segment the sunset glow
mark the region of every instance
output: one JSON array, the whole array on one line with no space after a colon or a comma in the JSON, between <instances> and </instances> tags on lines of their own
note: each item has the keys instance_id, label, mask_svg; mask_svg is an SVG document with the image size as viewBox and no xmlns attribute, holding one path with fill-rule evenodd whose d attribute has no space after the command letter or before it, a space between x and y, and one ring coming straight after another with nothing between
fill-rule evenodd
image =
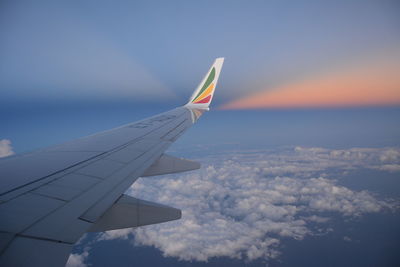
<instances>
[{"instance_id":1,"label":"sunset glow","mask_svg":"<svg viewBox=\"0 0 400 267\"><path fill-rule=\"evenodd\" d=\"M311 78L295 83L288 84L274 89L270 89L244 97L226 104L221 107L223 109L242 109L275 108L342 107L377 106L396 105L400 105L400 86L399 63L387 62L377 62L369 65L336 72L319 76L315 78Z\"/></svg>"}]
</instances>

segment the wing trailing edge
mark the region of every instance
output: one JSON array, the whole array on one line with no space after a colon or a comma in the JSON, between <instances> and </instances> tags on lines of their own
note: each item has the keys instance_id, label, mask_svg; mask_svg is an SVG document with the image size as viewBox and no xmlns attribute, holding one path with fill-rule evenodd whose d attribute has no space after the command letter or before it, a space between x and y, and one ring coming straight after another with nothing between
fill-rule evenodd
<instances>
[{"instance_id":1,"label":"wing trailing edge","mask_svg":"<svg viewBox=\"0 0 400 267\"><path fill-rule=\"evenodd\" d=\"M121 229L126 228L130 228L176 220L181 218L181 210L160 204L138 199L124 194L119 198L117 202L108 209L97 222L95 222L89 230L91 232L98 232Z\"/></svg>"},{"instance_id":2,"label":"wing trailing edge","mask_svg":"<svg viewBox=\"0 0 400 267\"><path fill-rule=\"evenodd\" d=\"M163 154L160 158L147 169L142 176L143 177L160 175L176 173L189 171L198 169L202 166L197 162L181 158L174 157L169 155Z\"/></svg>"}]
</instances>

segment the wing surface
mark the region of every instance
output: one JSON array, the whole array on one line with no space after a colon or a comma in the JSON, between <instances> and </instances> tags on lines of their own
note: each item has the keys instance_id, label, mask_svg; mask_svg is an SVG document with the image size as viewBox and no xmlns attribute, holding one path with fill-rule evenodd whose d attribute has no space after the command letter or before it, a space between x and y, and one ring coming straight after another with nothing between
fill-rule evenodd
<instances>
[{"instance_id":1,"label":"wing surface","mask_svg":"<svg viewBox=\"0 0 400 267\"><path fill-rule=\"evenodd\" d=\"M197 104L192 100L186 105L138 122L128 124L114 129L34 152L6 158L0 161L0 266L63 266L68 258L71 248L83 234L89 231L100 231L152 224L180 218L180 211L171 207L136 199L123 194L140 176L148 176L192 170L200 167L197 163L164 154L168 147L188 129L201 115L207 109L210 102ZM217 59L208 74L215 71L213 83L215 84L222 66L221 59ZM205 83L209 83L206 78L199 87L197 95L206 98L201 90ZM215 87L207 92L212 96Z\"/></svg>"}]
</instances>

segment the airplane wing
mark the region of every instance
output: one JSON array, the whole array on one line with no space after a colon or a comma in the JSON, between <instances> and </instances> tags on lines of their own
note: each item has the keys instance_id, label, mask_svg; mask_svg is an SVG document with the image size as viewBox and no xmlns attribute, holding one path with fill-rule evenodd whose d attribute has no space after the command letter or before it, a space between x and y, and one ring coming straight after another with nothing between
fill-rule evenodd
<instances>
[{"instance_id":1,"label":"airplane wing","mask_svg":"<svg viewBox=\"0 0 400 267\"><path fill-rule=\"evenodd\" d=\"M0 160L0 266L64 266L73 246L84 233L91 231L95 232L140 226L173 220L181 218L181 210L134 198L123 193L140 177L159 175L199 169L198 163L164 154L165 150L178 138L207 110L211 102L224 59L218 57L186 105L158 115L113 129L69 142L30 153L8 157Z\"/></svg>"}]
</instances>

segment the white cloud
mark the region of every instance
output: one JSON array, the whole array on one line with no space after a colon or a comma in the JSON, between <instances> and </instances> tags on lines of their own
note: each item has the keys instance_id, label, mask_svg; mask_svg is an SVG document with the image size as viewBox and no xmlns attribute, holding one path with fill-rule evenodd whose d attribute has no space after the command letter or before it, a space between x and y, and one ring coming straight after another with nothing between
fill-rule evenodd
<instances>
[{"instance_id":1,"label":"white cloud","mask_svg":"<svg viewBox=\"0 0 400 267\"><path fill-rule=\"evenodd\" d=\"M400 148L356 148L337 150L333 150L321 148L312 148L296 147L295 151L299 153L299 155L305 156L314 160L320 161L324 159L332 162L333 164L336 160L336 164L340 163L345 163L350 164L354 166L371 167L375 167L383 164L387 164L400 163Z\"/></svg>"},{"instance_id":2,"label":"white cloud","mask_svg":"<svg viewBox=\"0 0 400 267\"><path fill-rule=\"evenodd\" d=\"M399 162L400 160L400 150L398 149L388 149L384 151L383 151L380 156L380 160L383 162Z\"/></svg>"},{"instance_id":3,"label":"white cloud","mask_svg":"<svg viewBox=\"0 0 400 267\"><path fill-rule=\"evenodd\" d=\"M85 260L86 260L89 254L87 251L86 251L81 254L71 254L66 264L66 267L85 267L89 265L85 264Z\"/></svg>"},{"instance_id":4,"label":"white cloud","mask_svg":"<svg viewBox=\"0 0 400 267\"><path fill-rule=\"evenodd\" d=\"M375 167L382 163L381 155L387 155L387 150L369 149L331 150L319 148L301 148L269 152L237 153L233 155L220 155L206 161L201 170L189 174L141 179L132 188L130 193L137 197L173 206L182 209L182 220L130 230L115 231L101 235L100 239L126 238L131 233L135 234L135 244L153 246L161 250L165 256L172 256L184 260L208 261L210 258L223 256L240 259L275 258L279 256L281 240L286 237L301 240L308 235L318 235L331 231L327 224L330 220L330 216L359 217L364 214L394 209L396 205L387 200L379 200L369 191L355 191L340 185L333 179L327 179L338 169L350 169L358 166Z\"/></svg>"},{"instance_id":5,"label":"white cloud","mask_svg":"<svg viewBox=\"0 0 400 267\"><path fill-rule=\"evenodd\" d=\"M339 150L333 150L321 148L312 148L296 147L295 151L299 157L291 156L290 159L295 161L300 159L307 160L314 163L314 171L318 169L315 166L320 166L320 170L330 167L330 168L351 169L360 168L360 167L364 168L379 169L379 170L393 172L400 171L400 148L355 148ZM302 164L303 168L310 165L308 164Z\"/></svg>"},{"instance_id":6,"label":"white cloud","mask_svg":"<svg viewBox=\"0 0 400 267\"><path fill-rule=\"evenodd\" d=\"M399 172L400 170L400 164L387 164L380 166L379 169L384 171L393 172Z\"/></svg>"},{"instance_id":7,"label":"white cloud","mask_svg":"<svg viewBox=\"0 0 400 267\"><path fill-rule=\"evenodd\" d=\"M129 229L114 230L101 233L97 240L104 240L121 239L128 239L130 234L132 233L132 229L127 228Z\"/></svg>"},{"instance_id":8,"label":"white cloud","mask_svg":"<svg viewBox=\"0 0 400 267\"><path fill-rule=\"evenodd\" d=\"M11 145L11 141L7 139L4 139L0 140L0 158L2 157L6 157L14 154L14 152Z\"/></svg>"},{"instance_id":9,"label":"white cloud","mask_svg":"<svg viewBox=\"0 0 400 267\"><path fill-rule=\"evenodd\" d=\"M312 216L303 217L303 219L310 222L323 223L327 222L331 219L327 217L318 216L314 215L310 215Z\"/></svg>"},{"instance_id":10,"label":"white cloud","mask_svg":"<svg viewBox=\"0 0 400 267\"><path fill-rule=\"evenodd\" d=\"M352 240L350 237L346 236L345 237L344 235L343 240L347 242L351 242Z\"/></svg>"}]
</instances>

